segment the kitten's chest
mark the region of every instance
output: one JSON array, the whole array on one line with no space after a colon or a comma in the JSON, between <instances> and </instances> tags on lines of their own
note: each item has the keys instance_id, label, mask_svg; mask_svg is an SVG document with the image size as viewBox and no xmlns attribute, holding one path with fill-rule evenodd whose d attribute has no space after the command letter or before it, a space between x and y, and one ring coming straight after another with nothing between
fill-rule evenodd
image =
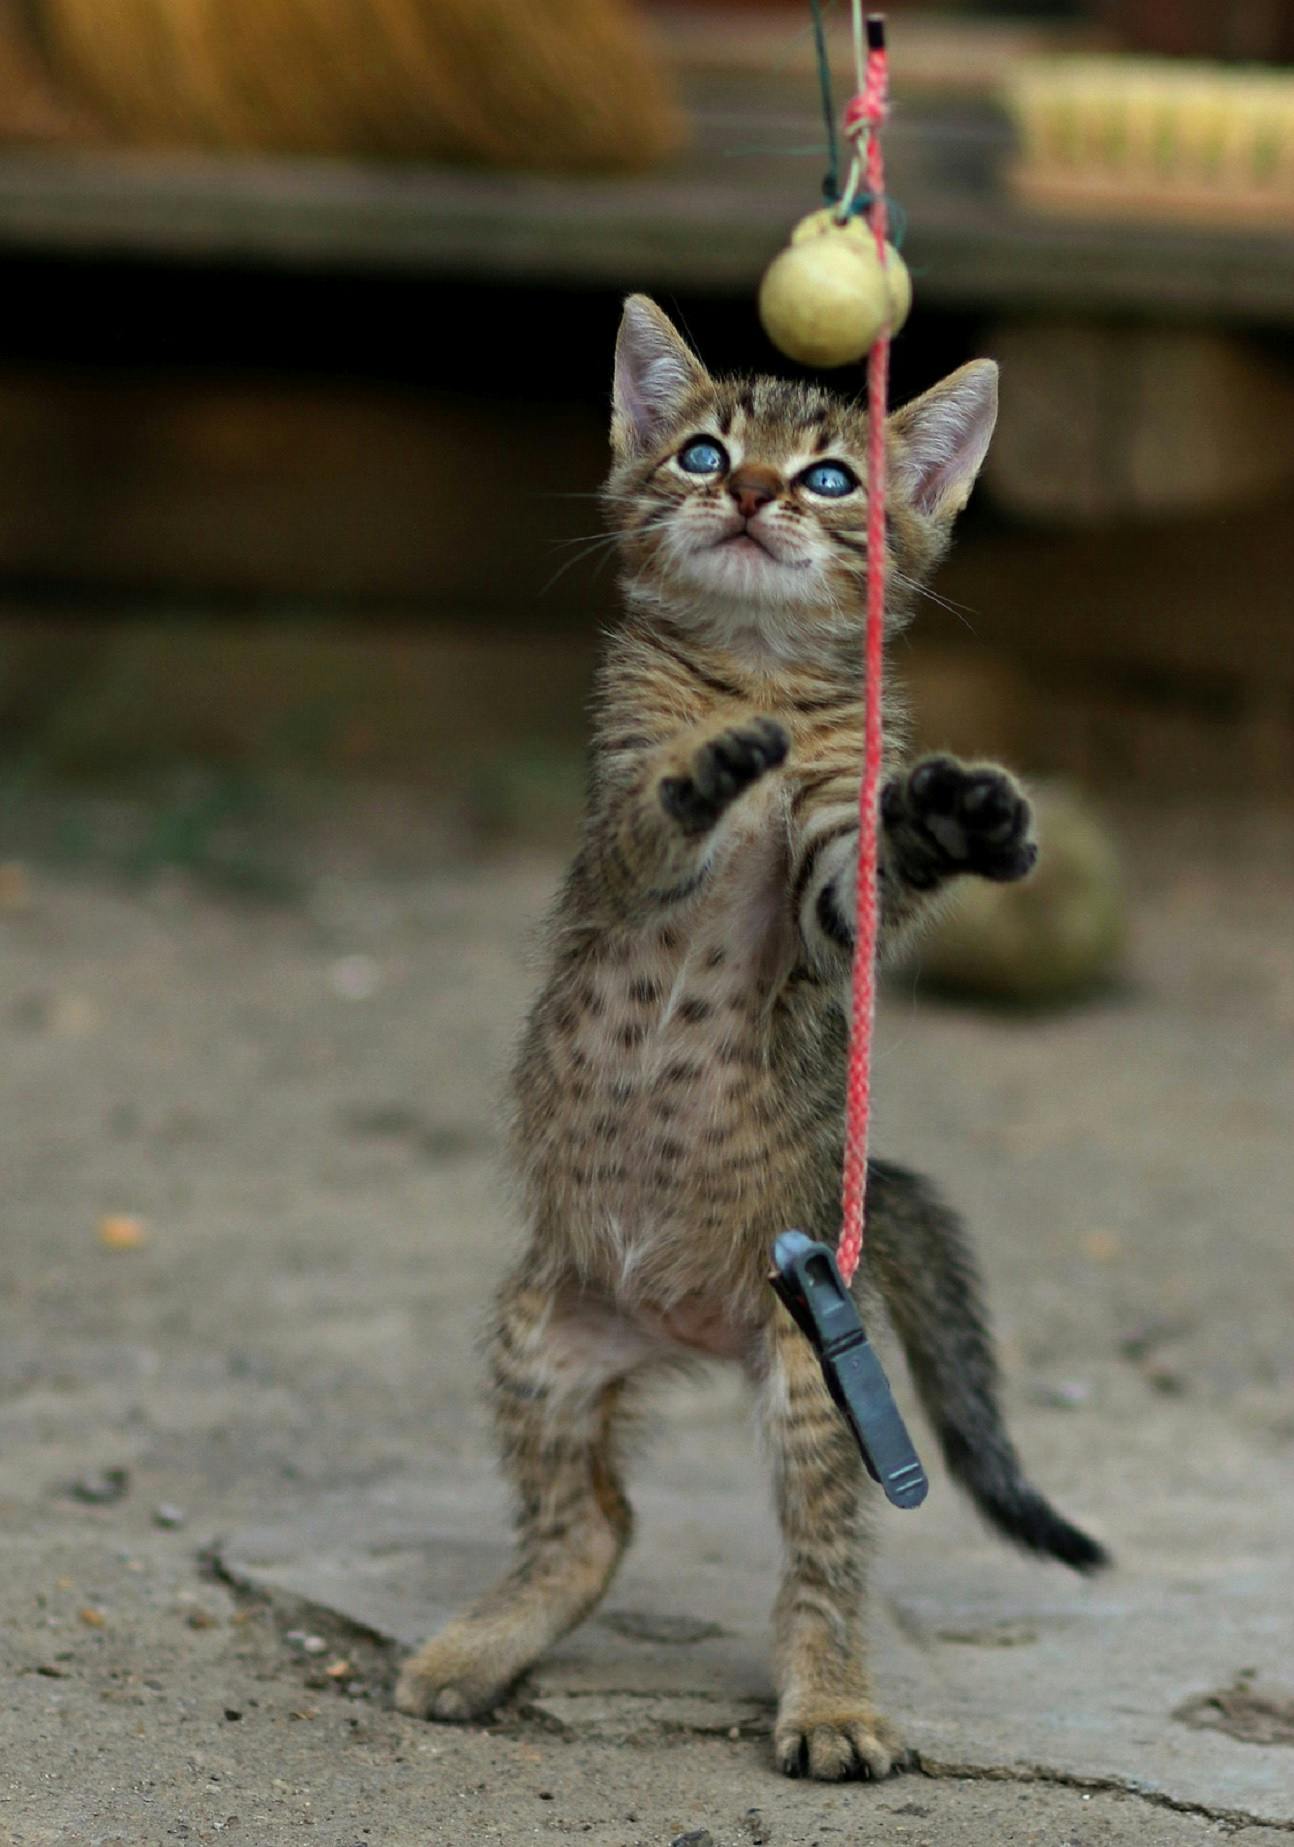
<instances>
[{"instance_id":1,"label":"kitten's chest","mask_svg":"<svg viewBox=\"0 0 1294 1847\"><path fill-rule=\"evenodd\" d=\"M797 960L797 941L789 906L790 851L781 792L771 789L764 798L753 802L716 851L703 889L690 903L652 929L627 932L620 950L627 978L624 991L631 1017L643 1029L640 1043L675 1044L681 1040L717 1051L736 1040L766 1033L773 999Z\"/></svg>"},{"instance_id":2,"label":"kitten's chest","mask_svg":"<svg viewBox=\"0 0 1294 1847\"><path fill-rule=\"evenodd\" d=\"M800 958L790 894L791 856L783 793L759 791L719 844L701 890L646 924L626 924L585 939L579 954L560 963L537 1012L529 1049L518 1070L520 1155L540 1198L582 1251L581 1264L617 1289L632 1275L665 1312L707 1285L715 1238L730 1242L736 1230L781 1221L814 1161L833 1070L818 1041L824 990L792 979ZM701 1335L672 1329L668 1337L704 1345Z\"/></svg>"},{"instance_id":3,"label":"kitten's chest","mask_svg":"<svg viewBox=\"0 0 1294 1847\"><path fill-rule=\"evenodd\" d=\"M739 1127L774 1109L779 1074L778 1035L785 1025L783 990L798 957L789 896L789 846L780 794L771 790L720 843L701 892L645 927L626 926L602 938L577 974L555 1019L566 1038L574 1108L590 1118L590 1144L602 1144L592 1174L606 1180L649 1171L656 1185L676 1184L684 1170L696 1176L714 1160Z\"/></svg>"}]
</instances>

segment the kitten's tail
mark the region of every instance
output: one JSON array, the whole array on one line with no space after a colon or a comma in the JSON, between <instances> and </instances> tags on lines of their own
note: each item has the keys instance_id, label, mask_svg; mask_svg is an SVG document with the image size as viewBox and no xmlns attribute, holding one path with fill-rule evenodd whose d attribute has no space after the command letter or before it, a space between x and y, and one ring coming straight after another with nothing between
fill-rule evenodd
<instances>
[{"instance_id":1,"label":"kitten's tail","mask_svg":"<svg viewBox=\"0 0 1294 1847\"><path fill-rule=\"evenodd\" d=\"M1095 1571L1110 1562L1104 1547L1059 1515L1025 1477L998 1403L998 1373L973 1253L962 1223L924 1179L888 1162L869 1162L868 1227L865 1266L880 1291L901 1340L921 1401L937 1434L948 1469L991 1525L1018 1546L1054 1557L1081 1572Z\"/></svg>"}]
</instances>

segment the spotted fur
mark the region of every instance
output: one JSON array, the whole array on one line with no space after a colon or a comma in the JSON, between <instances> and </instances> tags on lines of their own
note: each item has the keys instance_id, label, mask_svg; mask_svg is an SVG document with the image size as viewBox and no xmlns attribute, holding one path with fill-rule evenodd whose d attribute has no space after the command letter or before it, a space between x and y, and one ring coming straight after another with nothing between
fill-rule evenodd
<instances>
[{"instance_id":1,"label":"spotted fur","mask_svg":"<svg viewBox=\"0 0 1294 1847\"><path fill-rule=\"evenodd\" d=\"M863 1652L867 1481L812 1355L765 1282L771 1240L789 1225L834 1238L840 1170L847 986L854 938L861 730L866 420L861 408L815 387L769 379L713 380L651 302L628 302L617 352L609 510L619 534L626 619L611 638L598 680L588 803L581 843L553 917L548 974L525 1033L515 1077L515 1149L531 1239L500 1299L490 1347L497 1430L518 1503L519 1557L508 1578L407 1662L396 1695L402 1709L449 1720L486 1712L549 1644L596 1605L630 1536L619 1458L627 1410L641 1384L681 1354L712 1353L740 1362L758 1386L787 1558L774 1616L780 1701L774 1752L788 1774L882 1776L902 1760L901 1744L872 1708ZM868 1249L857 1287L884 1297L954 1475L1009 1537L1086 1569L1102 1554L1028 1487L1003 1426L973 1260L958 1222L918 1178L878 1164L872 1171ZM880 876L882 954L889 954L959 874L1017 879L1034 863L1029 804L1006 771L939 758L904 764L904 712L889 696ZM996 369L979 361L892 418L888 628L907 623L975 478L995 417ZM816 494L810 469L826 457L855 485L843 494ZM680 460L699 439L723 466L697 473Z\"/></svg>"}]
</instances>

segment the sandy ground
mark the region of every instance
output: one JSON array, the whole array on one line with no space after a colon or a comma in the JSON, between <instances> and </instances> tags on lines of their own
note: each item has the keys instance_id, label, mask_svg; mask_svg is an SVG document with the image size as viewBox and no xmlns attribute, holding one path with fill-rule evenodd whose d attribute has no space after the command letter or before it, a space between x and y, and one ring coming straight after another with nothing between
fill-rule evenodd
<instances>
[{"instance_id":1,"label":"sandy ground","mask_svg":"<svg viewBox=\"0 0 1294 1847\"><path fill-rule=\"evenodd\" d=\"M1244 1603L1243 1586L1289 1563L1281 1535L1294 1529L1294 1288L1289 1231L1294 1182L1294 858L1290 823L1194 813L1123 817L1138 904L1129 978L1117 994L1048 1020L1004 1019L927 1002L911 982L885 1003L878 1146L935 1173L973 1216L991 1281L1017 1434L1038 1478L1127 1561L1125 1657L1156 1590L1195 1597L1171 1659L1145 1665L1158 1716L1129 1747L1119 1694L1095 1672L1066 1687L1061 1650L1032 1699L1070 1727L1053 1752L1023 1763L1000 1729L975 1749L974 1674L1010 1678L1032 1653L942 1630L964 1749L942 1748L938 1694L906 1718L928 1768L878 1788L793 1786L771 1773L756 1696L750 1725L581 1723L519 1698L494 1728L428 1728L389 1710L390 1650L326 1612L234 1588L210 1564L240 1531L268 1523L318 1537L321 1510L454 1482L484 1454L473 1332L513 1235L497 1164L497 1091L530 984L526 947L557 870L550 854L476 851L409 798L372 794L332 815L279 813L274 849L293 876L280 896L251 899L172 872L131 882L93 857L61 867L45 848L71 816L92 842L131 825L130 811L71 804L19 845L26 875L0 878L0 1549L0 1840L17 1844L318 1841L331 1847L583 1840L609 1847L658 1847L703 1830L715 1847L853 1842L1191 1846L1239 1831L1256 1847L1294 1830L1294 1716L1290 1609ZM944 1494L930 1527L888 1529L890 1603L914 1610L985 1572L1043 1627L1063 1599L1054 1571L1008 1558ZM709 1558L724 1558L725 1505L744 1416L737 1391L706 1377L668 1407L669 1442L641 1468L715 1514ZM1277 1683L1266 1742L1188 1726L1175 1707L1245 1677ZM687 1557L661 1559L644 1533L641 1562L692 1608ZM108 1249L99 1226L112 1213L143 1222L137 1248ZM604 1629L601 1660L628 1660L635 1643ZM881 1645L876 1680L911 1701Z\"/></svg>"}]
</instances>

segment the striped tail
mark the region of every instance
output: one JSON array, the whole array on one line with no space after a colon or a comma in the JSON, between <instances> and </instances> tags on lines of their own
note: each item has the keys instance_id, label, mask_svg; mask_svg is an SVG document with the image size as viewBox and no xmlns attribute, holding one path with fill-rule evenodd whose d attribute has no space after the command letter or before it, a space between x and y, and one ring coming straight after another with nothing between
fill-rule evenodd
<instances>
[{"instance_id":1,"label":"striped tail","mask_svg":"<svg viewBox=\"0 0 1294 1847\"><path fill-rule=\"evenodd\" d=\"M925 1180L899 1167L876 1160L869 1163L868 1230L863 1267L879 1290L904 1348L918 1394L939 1440L948 1470L990 1525L1013 1543L1087 1573L1110 1563L1106 1549L1059 1514L1029 1482L1006 1428L998 1397L998 1371L974 1256L964 1226Z\"/></svg>"}]
</instances>

